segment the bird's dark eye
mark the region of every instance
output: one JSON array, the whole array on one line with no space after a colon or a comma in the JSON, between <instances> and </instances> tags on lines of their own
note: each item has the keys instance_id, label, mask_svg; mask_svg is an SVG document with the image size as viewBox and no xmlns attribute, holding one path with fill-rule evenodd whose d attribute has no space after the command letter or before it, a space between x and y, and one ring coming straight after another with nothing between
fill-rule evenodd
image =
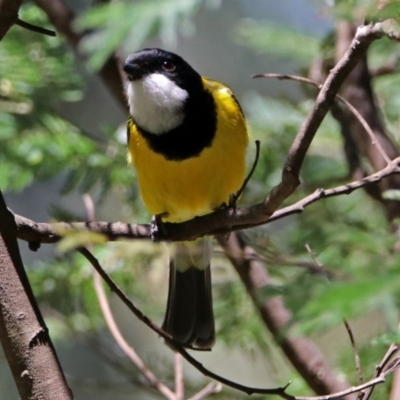
<instances>
[{"instance_id":1,"label":"bird's dark eye","mask_svg":"<svg viewBox=\"0 0 400 400\"><path fill-rule=\"evenodd\" d=\"M170 72L174 71L176 67L177 66L173 63L169 61L163 61L162 63L162 67L165 71Z\"/></svg>"}]
</instances>

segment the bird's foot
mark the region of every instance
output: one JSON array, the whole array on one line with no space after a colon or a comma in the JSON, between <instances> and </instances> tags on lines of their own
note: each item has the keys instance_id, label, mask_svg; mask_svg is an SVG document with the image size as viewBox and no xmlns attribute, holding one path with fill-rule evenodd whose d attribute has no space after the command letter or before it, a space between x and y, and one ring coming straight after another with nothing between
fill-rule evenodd
<instances>
[{"instance_id":1,"label":"bird's foot","mask_svg":"<svg viewBox=\"0 0 400 400\"><path fill-rule=\"evenodd\" d=\"M164 211L164 213L153 215L151 221L151 225L150 232L152 241L157 242L161 241L161 239L167 237L167 233L165 229L165 226L162 220L163 217L168 217L168 213Z\"/></svg>"}]
</instances>

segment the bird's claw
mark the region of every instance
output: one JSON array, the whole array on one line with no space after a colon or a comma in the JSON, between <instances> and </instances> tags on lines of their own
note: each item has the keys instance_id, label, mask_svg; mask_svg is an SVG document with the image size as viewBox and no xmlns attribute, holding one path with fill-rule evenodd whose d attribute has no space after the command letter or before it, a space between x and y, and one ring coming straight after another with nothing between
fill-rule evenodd
<instances>
[{"instance_id":1,"label":"bird's claw","mask_svg":"<svg viewBox=\"0 0 400 400\"><path fill-rule=\"evenodd\" d=\"M164 223L163 224L162 218L168 216L168 213L160 213L162 214L153 215L151 221L151 225L150 230L151 240L155 242L159 242L162 238L167 236Z\"/></svg>"}]
</instances>

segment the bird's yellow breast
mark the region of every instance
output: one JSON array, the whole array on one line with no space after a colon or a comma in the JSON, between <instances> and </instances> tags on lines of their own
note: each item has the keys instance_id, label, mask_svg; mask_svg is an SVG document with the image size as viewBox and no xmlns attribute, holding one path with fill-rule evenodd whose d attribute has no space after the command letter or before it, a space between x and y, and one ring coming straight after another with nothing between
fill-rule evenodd
<instances>
[{"instance_id":1,"label":"bird's yellow breast","mask_svg":"<svg viewBox=\"0 0 400 400\"><path fill-rule=\"evenodd\" d=\"M137 129L132 120L128 126L130 135L129 142L129 158L136 170L142 198L149 212L154 215L163 214L169 215L162 219L173 222L181 222L197 216L206 214L217 208L223 203L228 203L230 194L234 194L241 186L245 177L245 156L248 139L246 124L238 104L229 88L217 82L203 78L203 83L206 89L212 93L215 101L217 116L217 122L216 133L212 142L211 146L204 148L198 156L179 161L169 160L152 150Z\"/></svg>"}]
</instances>

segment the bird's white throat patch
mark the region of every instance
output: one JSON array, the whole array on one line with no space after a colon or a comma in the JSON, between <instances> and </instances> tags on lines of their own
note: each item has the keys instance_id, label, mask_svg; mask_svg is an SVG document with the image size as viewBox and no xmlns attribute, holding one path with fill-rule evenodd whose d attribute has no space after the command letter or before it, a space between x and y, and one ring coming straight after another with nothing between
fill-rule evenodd
<instances>
[{"instance_id":1,"label":"bird's white throat patch","mask_svg":"<svg viewBox=\"0 0 400 400\"><path fill-rule=\"evenodd\" d=\"M184 118L183 107L184 103L188 96L188 92L177 85L163 74L155 73L146 76L142 79L129 82L126 91L128 101L131 115L137 124L147 131L154 134L161 134L169 131L175 128L181 124Z\"/></svg>"}]
</instances>

